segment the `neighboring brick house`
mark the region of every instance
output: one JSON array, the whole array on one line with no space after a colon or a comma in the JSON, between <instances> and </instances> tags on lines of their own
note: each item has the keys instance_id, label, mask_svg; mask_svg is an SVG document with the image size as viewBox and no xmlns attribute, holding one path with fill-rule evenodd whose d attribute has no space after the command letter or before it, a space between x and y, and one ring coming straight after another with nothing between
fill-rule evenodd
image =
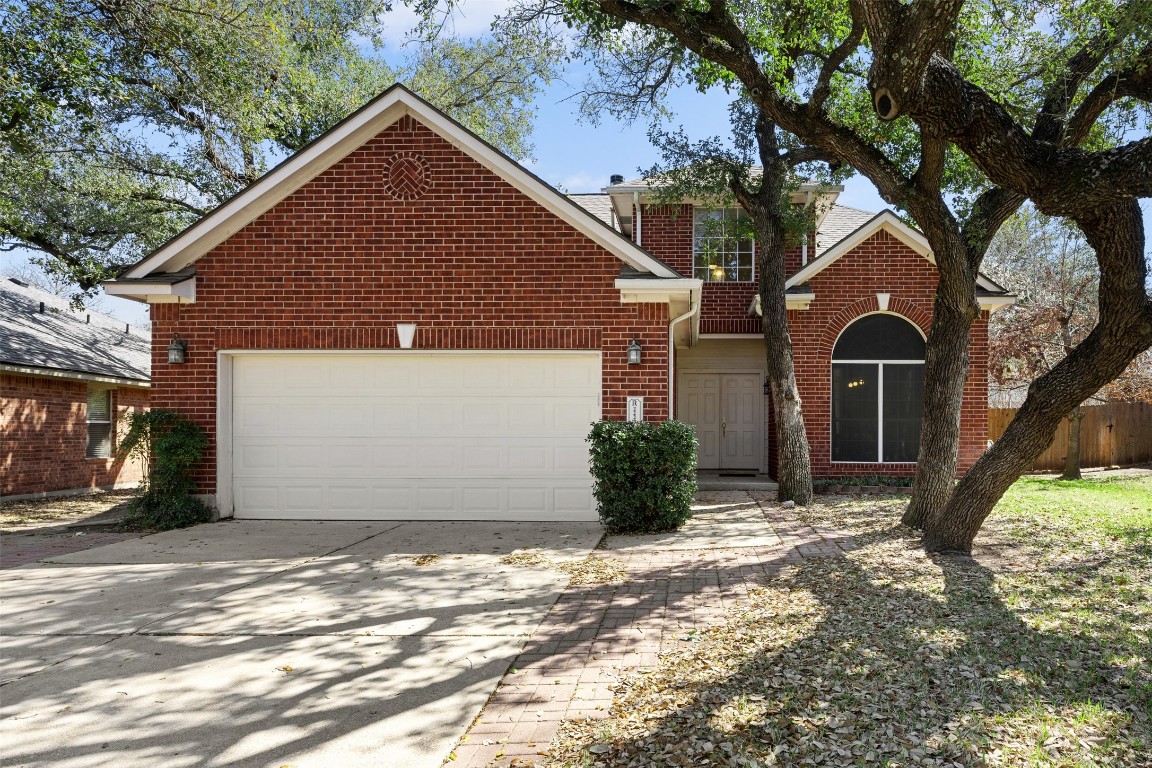
<instances>
[{"instance_id":1,"label":"neighboring brick house","mask_svg":"<svg viewBox=\"0 0 1152 768\"><path fill-rule=\"evenodd\" d=\"M398 84L106 286L107 292L153 303L153 405L180 409L203 426L213 440L199 483L225 517L344 519L596 519L584 439L592 421L639 415L650 422L685 413L684 386L692 357L755 346L750 286L715 285L693 275L691 221L664 217L668 231L688 232L681 245L666 236L662 247L620 218L623 192L566 197ZM762 446L768 433L761 361L739 385L761 405L749 428ZM186 363L167 363L170 339L186 342ZM701 328L714 335L727 322L741 338L701 338ZM718 288L732 293L721 314L710 306ZM768 469L768 452L750 469ZM838 304L846 312L857 299Z\"/></svg>"},{"instance_id":2,"label":"neighboring brick house","mask_svg":"<svg viewBox=\"0 0 1152 768\"><path fill-rule=\"evenodd\" d=\"M119 418L126 412L149 407L150 334L97 312L71 310L67 301L12 278L0 276L0 499L136 485L142 477L139 462L115 457Z\"/></svg>"}]
</instances>

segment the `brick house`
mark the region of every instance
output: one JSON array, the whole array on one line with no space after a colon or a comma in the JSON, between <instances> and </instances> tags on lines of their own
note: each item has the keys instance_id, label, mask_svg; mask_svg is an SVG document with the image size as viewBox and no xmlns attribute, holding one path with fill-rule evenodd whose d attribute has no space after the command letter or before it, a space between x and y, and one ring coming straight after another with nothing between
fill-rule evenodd
<instances>
[{"instance_id":1,"label":"brick house","mask_svg":"<svg viewBox=\"0 0 1152 768\"><path fill-rule=\"evenodd\" d=\"M788 320L815 477L913 474L919 441L925 339L930 326L937 276L931 250L924 236L890 211L870 213L835 203L839 190L805 185L793 193L793 202L800 206L819 194L818 215L807 241L789 251L786 259ZM606 191L615 221L641 246L681 273L702 280L701 324L696 345L675 349L676 416L695 425L699 441L699 466L703 471L777 473L776 431L767 390L765 352L758 309L754 242L716 236L743 213L735 209L718 210L690 204L648 204L651 193L647 180L614 178ZM964 392L958 472L965 472L982 454L987 440L987 315L1015 298L982 274L978 280L979 319L973 325L969 351L970 369Z\"/></svg>"},{"instance_id":2,"label":"brick house","mask_svg":"<svg viewBox=\"0 0 1152 768\"><path fill-rule=\"evenodd\" d=\"M673 415L694 421L707 444L709 408L697 393L714 374L722 396L737 386L749 409L737 418L750 423L741 440L761 446L740 458L742 470L771 470L770 416L763 397L763 361L756 362L754 287L742 266L733 266L733 282L693 274L693 210L651 208L642 190L617 183L599 195L563 195L398 84L106 286L110 293L150 302L155 326L153 403L185 412L208 430L213 444L199 482L223 515L245 518L383 519L596 519L584 437L592 420L636 417L655 422ZM891 273L889 312L922 308L930 293L931 263L886 228L853 248L871 260L899 259L903 266ZM869 268L835 255L798 295L818 310L794 317L841 318L871 312L876 291L855 296L831 287ZM186 344L185 363L167 364L168 339ZM800 341L829 346L837 335L823 327ZM817 377L821 345L803 369ZM984 434L984 413L965 435ZM871 463L853 462L845 472L871 471Z\"/></svg>"},{"instance_id":3,"label":"brick house","mask_svg":"<svg viewBox=\"0 0 1152 768\"><path fill-rule=\"evenodd\" d=\"M71 310L67 301L12 278L0 276L0 498L7 499L136 485L141 479L141 467L137 461L115 458L118 419L127 412L149 406L150 334L97 312Z\"/></svg>"}]
</instances>

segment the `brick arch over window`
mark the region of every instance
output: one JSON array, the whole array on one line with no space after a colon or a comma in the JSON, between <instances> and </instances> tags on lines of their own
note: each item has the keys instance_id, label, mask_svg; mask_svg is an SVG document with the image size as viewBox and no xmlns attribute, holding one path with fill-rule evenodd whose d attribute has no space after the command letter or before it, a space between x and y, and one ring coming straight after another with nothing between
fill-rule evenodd
<instances>
[{"instance_id":1,"label":"brick arch over window","mask_svg":"<svg viewBox=\"0 0 1152 768\"><path fill-rule=\"evenodd\" d=\"M900 316L914 324L926 338L932 321L930 314L914 303L894 296L890 298L886 310L881 310L875 295L859 300L841 309L825 326L819 345L819 359L830 363L835 342L846 327L864 315L882 311Z\"/></svg>"}]
</instances>

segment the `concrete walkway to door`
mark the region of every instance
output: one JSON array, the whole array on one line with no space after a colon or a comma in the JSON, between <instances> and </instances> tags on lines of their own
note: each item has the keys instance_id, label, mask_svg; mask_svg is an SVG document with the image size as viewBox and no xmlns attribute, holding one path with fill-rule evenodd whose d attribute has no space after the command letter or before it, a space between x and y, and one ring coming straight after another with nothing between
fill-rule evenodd
<instances>
[{"instance_id":1,"label":"concrete walkway to door","mask_svg":"<svg viewBox=\"0 0 1152 768\"><path fill-rule=\"evenodd\" d=\"M613 701L613 686L624 674L657 664L659 653L691 641L695 632L721 621L726 611L746 597L749 590L778 574L783 568L812 557L838 556L857 547L851 538L832 530L817 530L799 522L793 511L778 505L772 492L719 491L698 493L693 517L680 531L652 536L608 536L596 555L615 559L628 570L626 582L568 587L525 648L455 752L454 768L536 765L564 719L606 717Z\"/></svg>"},{"instance_id":2,"label":"concrete walkway to door","mask_svg":"<svg viewBox=\"0 0 1152 768\"><path fill-rule=\"evenodd\" d=\"M581 559L602 537L598 523L245 522L211 524L112 544L0 572L0 764L22 766L148 768L159 766L436 767L471 721L568 582L562 573L500 564L500 557L516 549L538 548L554 562Z\"/></svg>"}]
</instances>

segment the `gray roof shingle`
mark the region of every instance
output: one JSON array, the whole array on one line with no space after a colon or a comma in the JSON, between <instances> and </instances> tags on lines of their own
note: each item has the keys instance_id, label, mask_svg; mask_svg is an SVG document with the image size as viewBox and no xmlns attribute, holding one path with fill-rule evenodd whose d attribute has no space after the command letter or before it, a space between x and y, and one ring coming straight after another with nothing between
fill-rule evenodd
<instances>
[{"instance_id":1,"label":"gray roof shingle","mask_svg":"<svg viewBox=\"0 0 1152 768\"><path fill-rule=\"evenodd\" d=\"M0 364L115 377L150 382L151 334L141 329L128 328L120 320L89 310L73 311L66 300L4 276L0 276ZM45 312L39 311L42 301Z\"/></svg>"},{"instance_id":2,"label":"gray roof shingle","mask_svg":"<svg viewBox=\"0 0 1152 768\"><path fill-rule=\"evenodd\" d=\"M612 213L612 203L609 195L604 193L576 193L567 195L572 201L610 226L617 230Z\"/></svg>"},{"instance_id":3,"label":"gray roof shingle","mask_svg":"<svg viewBox=\"0 0 1152 768\"><path fill-rule=\"evenodd\" d=\"M834 204L826 215L816 234L816 255L818 256L878 215L874 212L869 212L846 206Z\"/></svg>"}]
</instances>

